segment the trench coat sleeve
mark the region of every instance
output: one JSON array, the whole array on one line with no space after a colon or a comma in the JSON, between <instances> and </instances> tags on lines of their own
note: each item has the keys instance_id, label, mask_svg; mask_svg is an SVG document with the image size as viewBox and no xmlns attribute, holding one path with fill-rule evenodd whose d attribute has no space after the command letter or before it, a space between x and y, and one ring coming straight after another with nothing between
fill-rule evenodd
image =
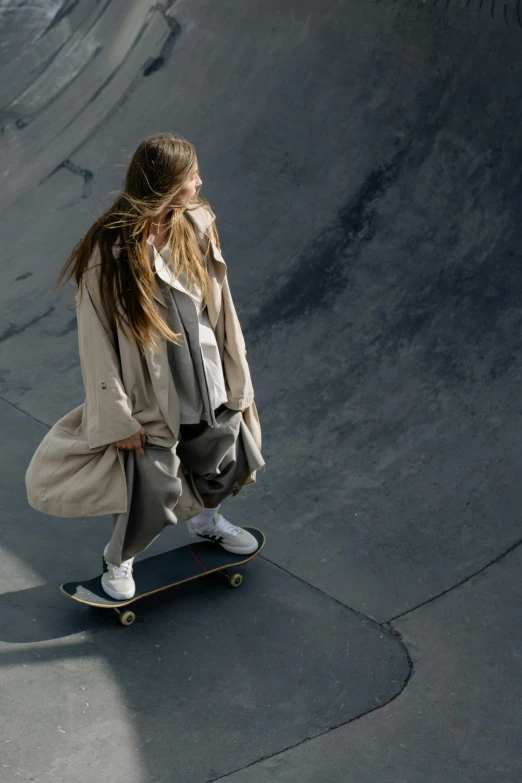
<instances>
[{"instance_id":1,"label":"trench coat sleeve","mask_svg":"<svg viewBox=\"0 0 522 783\"><path fill-rule=\"evenodd\" d=\"M226 406L234 410L241 410L251 405L254 399L254 394L249 367L246 358L246 351L244 338L238 317L232 299L227 275L225 275L222 286L222 305L224 316L224 349L222 358L228 397Z\"/></svg>"},{"instance_id":2,"label":"trench coat sleeve","mask_svg":"<svg viewBox=\"0 0 522 783\"><path fill-rule=\"evenodd\" d=\"M132 405L123 385L119 359L116 349L116 330L108 321L102 308L97 275L93 268L88 268L82 282L82 291L76 293L79 352L80 362L86 397L85 404L86 436L89 449L112 444L131 436L140 430L141 424L132 414Z\"/></svg>"}]
</instances>

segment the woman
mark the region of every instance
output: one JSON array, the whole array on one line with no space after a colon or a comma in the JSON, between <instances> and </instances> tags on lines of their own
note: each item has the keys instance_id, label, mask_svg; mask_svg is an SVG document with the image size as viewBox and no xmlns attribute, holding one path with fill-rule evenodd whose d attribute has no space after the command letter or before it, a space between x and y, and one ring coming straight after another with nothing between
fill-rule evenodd
<instances>
[{"instance_id":1,"label":"woman","mask_svg":"<svg viewBox=\"0 0 522 783\"><path fill-rule=\"evenodd\" d=\"M261 433L242 332L231 296L214 215L208 203L197 194L202 183L194 145L170 133L158 133L141 141L129 164L123 190L77 244L61 270L56 290L74 277L80 361L86 397L84 403L60 419L45 436L26 471L27 500L36 509L55 516L113 515L113 535L104 550L103 590L115 600L134 596L133 563L135 556L146 549L166 525L186 520L193 538L212 541L229 551L247 555L257 548L256 539L244 529L230 524L219 512L221 501L256 480L256 470L265 464L261 452Z\"/></svg>"}]
</instances>

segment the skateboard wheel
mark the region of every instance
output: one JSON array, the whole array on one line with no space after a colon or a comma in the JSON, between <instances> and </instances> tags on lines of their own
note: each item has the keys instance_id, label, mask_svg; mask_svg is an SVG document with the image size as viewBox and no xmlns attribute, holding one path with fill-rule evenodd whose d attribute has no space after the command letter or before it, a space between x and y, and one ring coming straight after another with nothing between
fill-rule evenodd
<instances>
[{"instance_id":1,"label":"skateboard wheel","mask_svg":"<svg viewBox=\"0 0 522 783\"><path fill-rule=\"evenodd\" d=\"M243 581L243 577L240 573L236 573L231 575L227 575L226 579L230 587L236 588L240 586Z\"/></svg>"},{"instance_id":2,"label":"skateboard wheel","mask_svg":"<svg viewBox=\"0 0 522 783\"><path fill-rule=\"evenodd\" d=\"M120 622L122 625L129 626L134 624L136 618L135 614L131 611L125 611L120 613Z\"/></svg>"}]
</instances>

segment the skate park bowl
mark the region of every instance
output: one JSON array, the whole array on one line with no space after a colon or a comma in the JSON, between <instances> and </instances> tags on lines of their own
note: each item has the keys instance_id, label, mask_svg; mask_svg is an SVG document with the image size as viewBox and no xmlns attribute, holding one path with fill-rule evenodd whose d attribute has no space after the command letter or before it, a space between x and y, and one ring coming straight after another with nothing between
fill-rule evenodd
<instances>
[{"instance_id":1,"label":"skate park bowl","mask_svg":"<svg viewBox=\"0 0 522 783\"><path fill-rule=\"evenodd\" d=\"M4 705L1 727L3 781L54 780L201 783L425 783L512 783L521 777L519 709L522 509L520 380L522 376L521 157L522 5L516 0L238 2L121 0L1 0L0 5L0 154L2 241L0 332L0 419L4 435L0 559L0 674ZM265 469L222 509L229 521L262 529L268 540L237 591L203 580L155 599L128 630L61 597L59 583L96 575L111 526L109 517L65 519L41 515L27 504L23 473L49 427L84 400L72 284L54 293L59 271L72 248L115 196L135 147L146 135L168 129L195 144L205 196L214 209L231 290L244 333L263 437ZM183 524L166 530L149 551L164 551L187 541Z\"/></svg>"}]
</instances>

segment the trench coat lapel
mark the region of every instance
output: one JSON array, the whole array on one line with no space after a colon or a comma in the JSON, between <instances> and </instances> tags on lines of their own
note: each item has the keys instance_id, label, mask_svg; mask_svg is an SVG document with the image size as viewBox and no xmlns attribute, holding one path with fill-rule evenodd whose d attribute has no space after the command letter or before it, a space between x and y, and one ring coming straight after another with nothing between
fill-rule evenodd
<instances>
[{"instance_id":1,"label":"trench coat lapel","mask_svg":"<svg viewBox=\"0 0 522 783\"><path fill-rule=\"evenodd\" d=\"M166 304L164 296L157 279L155 281L155 285L153 293L154 298L158 303L164 307L166 307Z\"/></svg>"},{"instance_id":2,"label":"trench coat lapel","mask_svg":"<svg viewBox=\"0 0 522 783\"><path fill-rule=\"evenodd\" d=\"M173 433L177 434L179 426L179 403L174 407L172 403L178 399L173 386L173 380L169 370L167 348L167 341L162 338L157 340L159 346L155 352L151 345L147 344L144 349L144 355L156 399L161 412ZM167 309L165 305L165 311L158 307L161 317L166 321ZM159 288L159 295L163 294Z\"/></svg>"},{"instance_id":3,"label":"trench coat lapel","mask_svg":"<svg viewBox=\"0 0 522 783\"><path fill-rule=\"evenodd\" d=\"M215 215L209 207L198 205L196 207L187 209L186 213L193 223L197 237L203 252L207 251L207 243L210 242L210 256L207 267L211 282L211 292L207 307L210 322L213 329L215 329L219 317L222 301L221 290L227 271L227 265L217 245L212 236L211 225L215 219Z\"/></svg>"},{"instance_id":4,"label":"trench coat lapel","mask_svg":"<svg viewBox=\"0 0 522 783\"><path fill-rule=\"evenodd\" d=\"M155 278L155 282L153 294L154 298L162 307L166 309L167 305L160 285L157 278L158 276L170 284L170 270L163 264L163 260L159 254L155 252L154 246L147 242L147 247L149 254L149 258L154 264L157 275ZM162 313L159 314L164 317Z\"/></svg>"}]
</instances>

